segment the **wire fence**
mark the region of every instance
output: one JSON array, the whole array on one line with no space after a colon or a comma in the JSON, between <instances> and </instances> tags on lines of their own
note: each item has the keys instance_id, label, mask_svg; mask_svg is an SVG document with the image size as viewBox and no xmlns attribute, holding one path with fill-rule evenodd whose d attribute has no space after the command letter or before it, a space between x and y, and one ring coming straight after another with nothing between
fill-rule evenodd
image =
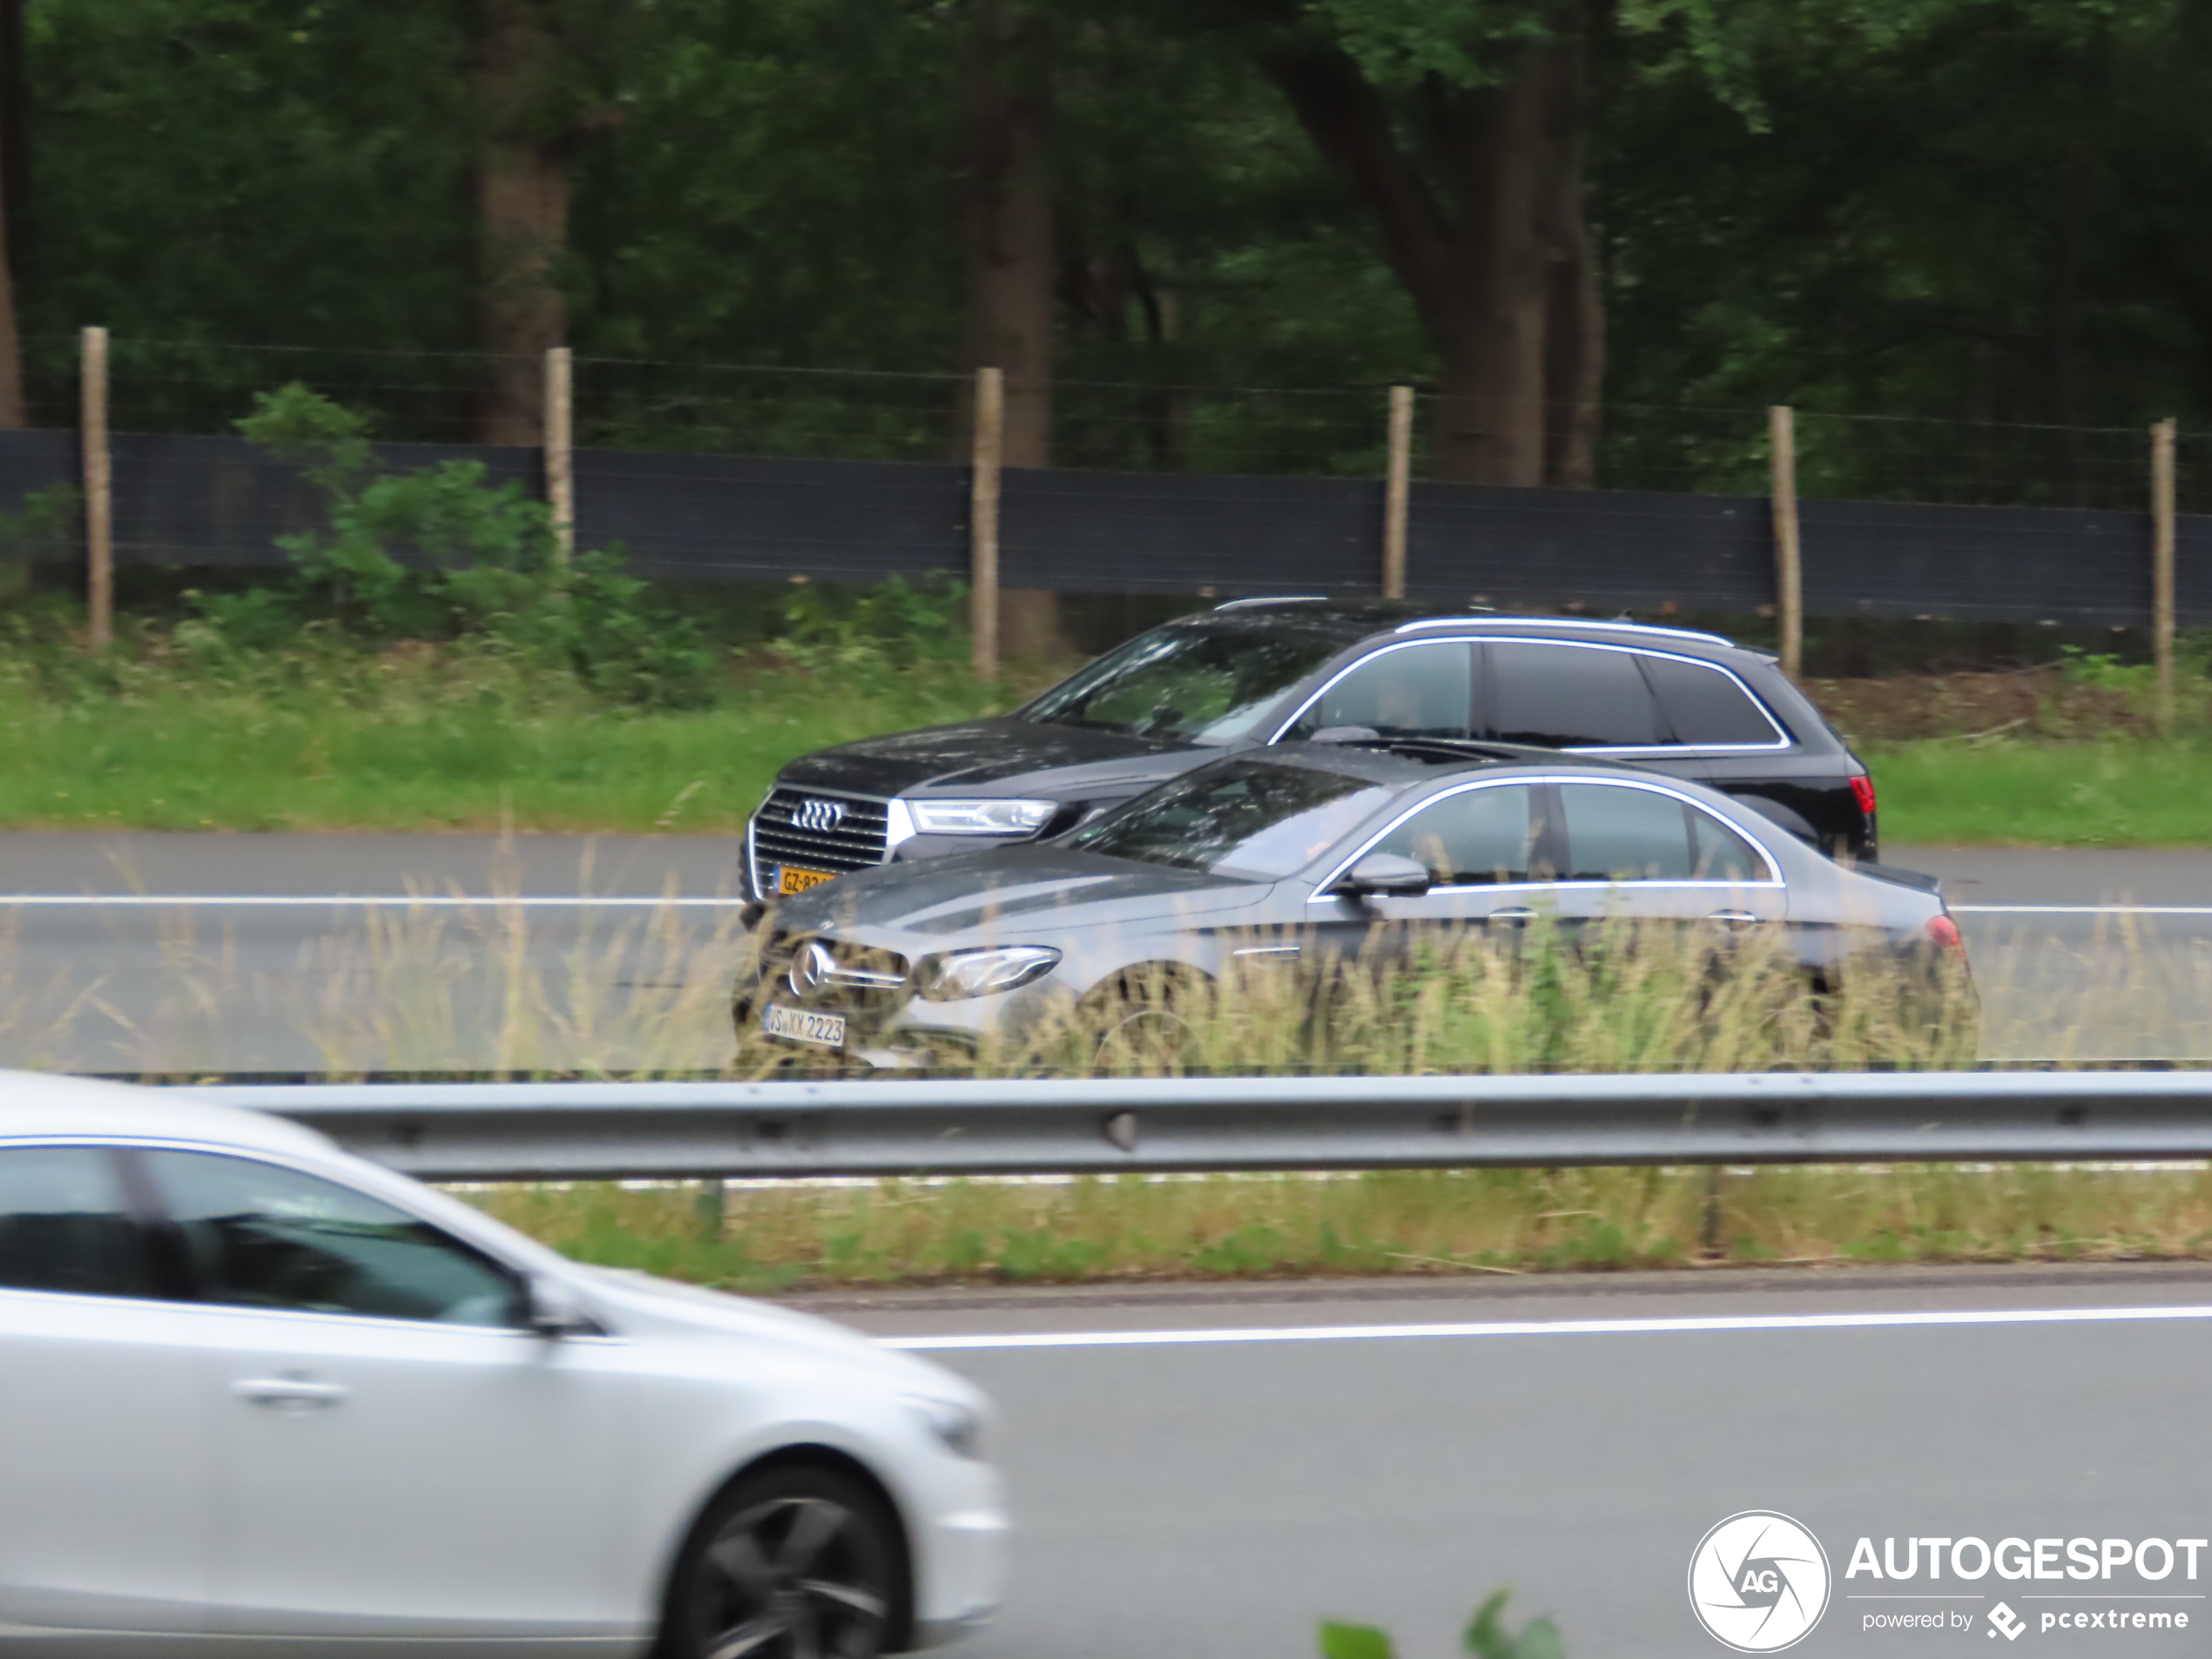
<instances>
[{"instance_id":1,"label":"wire fence","mask_svg":"<svg viewBox=\"0 0 2212 1659\"><path fill-rule=\"evenodd\" d=\"M575 360L575 436L579 446L613 450L959 463L967 458L973 386L968 375L581 356ZM1008 415L1042 425L1044 460L1055 467L1157 473L1380 478L1387 464L1388 387L1271 388L1061 381L1042 390L1008 385ZM1797 409L1797 489L1806 498L2143 511L2149 495L2149 428L2008 424L1911 415L1846 414ZM380 438L450 444L477 441L508 361L489 354L278 347L117 336L110 342L110 420L118 433L231 434L261 395L298 381L368 415ZM1593 413L1557 406L1488 408L1422 389L1416 395L1410 462L1414 479L1505 477L1669 494L1764 496L1770 486L1765 408L1612 404ZM26 394L32 425L64 431L78 425L78 342L75 336L31 336L24 341ZM2182 511L2212 512L2212 434L2182 433L2177 446L2177 490ZM1588 423L1586 467L1561 466L1578 416ZM1518 469L1497 458L1510 448L1522 458Z\"/></svg>"}]
</instances>

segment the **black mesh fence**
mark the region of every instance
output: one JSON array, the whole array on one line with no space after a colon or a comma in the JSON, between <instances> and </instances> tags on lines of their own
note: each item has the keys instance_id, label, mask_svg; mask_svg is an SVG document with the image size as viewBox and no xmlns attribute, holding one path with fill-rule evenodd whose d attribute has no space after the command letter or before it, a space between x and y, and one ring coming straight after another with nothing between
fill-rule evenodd
<instances>
[{"instance_id":1,"label":"black mesh fence","mask_svg":"<svg viewBox=\"0 0 2212 1659\"><path fill-rule=\"evenodd\" d=\"M972 381L966 376L578 357L574 367L577 529L585 545L624 544L640 573L669 579L854 581L967 571ZM1054 466L1006 471L1001 530L1001 578L1008 586L1133 593L1372 592L1381 583L1389 388L1248 388L1061 381L1046 399L1008 387L1008 428L1044 433ZM1611 406L1593 423L1565 408L1544 410L1537 432L1467 402L1420 393L1413 404L1407 577L1411 593L1439 603L1657 613L1759 611L1774 600L1767 410ZM1795 418L1809 615L2136 624L2150 605L2148 428L2073 428L1798 412ZM475 442L496 386L536 383L543 365L476 354L245 347L122 338L110 347L118 558L126 564L253 568L281 563L275 537L321 520L319 493L236 435L259 396L298 381L368 415L390 467L475 458L494 480L543 489L541 451ZM0 512L78 478L78 341L36 336L24 347L34 431L0 434ZM2185 622L2212 621L2212 435L2182 434L2177 447L2180 603ZM1509 451L1595 487L1517 488L1454 481Z\"/></svg>"}]
</instances>

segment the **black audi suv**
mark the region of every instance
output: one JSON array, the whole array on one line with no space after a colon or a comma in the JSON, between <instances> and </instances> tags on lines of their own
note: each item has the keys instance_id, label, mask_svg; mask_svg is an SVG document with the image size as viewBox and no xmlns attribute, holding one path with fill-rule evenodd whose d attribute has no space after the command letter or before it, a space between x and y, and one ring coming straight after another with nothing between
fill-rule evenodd
<instances>
[{"instance_id":1,"label":"black audi suv","mask_svg":"<svg viewBox=\"0 0 2212 1659\"><path fill-rule=\"evenodd\" d=\"M1830 857L1873 860L1878 851L1874 789L1867 769L1769 656L1709 633L1632 622L1453 614L1399 602L1302 598L1243 599L1141 633L1018 711L1000 717L840 745L789 762L749 826L743 879L755 900L785 898L848 871L1059 836L1122 801L1228 752L1301 740L1352 743L1423 738L1530 745L1624 761L1718 789Z\"/></svg>"}]
</instances>

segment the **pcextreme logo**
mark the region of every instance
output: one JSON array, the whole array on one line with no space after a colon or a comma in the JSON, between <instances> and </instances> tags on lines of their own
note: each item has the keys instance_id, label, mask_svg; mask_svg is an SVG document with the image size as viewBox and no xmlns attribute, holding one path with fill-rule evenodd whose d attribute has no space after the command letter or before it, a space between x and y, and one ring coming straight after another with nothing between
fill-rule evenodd
<instances>
[{"instance_id":1,"label":"pcextreme logo","mask_svg":"<svg viewBox=\"0 0 2212 1659\"><path fill-rule=\"evenodd\" d=\"M1756 1510L1732 1514L1709 1530L1694 1551L1689 1574L1689 1595L1696 1619L1714 1638L1739 1653L1776 1653L1797 1644L1812 1631L1829 1604L1831 1572L1823 1548L1809 1529L1785 1514Z\"/></svg>"}]
</instances>

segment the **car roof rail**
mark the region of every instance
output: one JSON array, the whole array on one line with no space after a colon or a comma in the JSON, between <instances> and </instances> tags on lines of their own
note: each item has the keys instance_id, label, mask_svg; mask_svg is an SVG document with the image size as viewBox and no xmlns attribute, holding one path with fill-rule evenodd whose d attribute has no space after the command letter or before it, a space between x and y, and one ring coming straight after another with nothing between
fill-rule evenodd
<instances>
[{"instance_id":1,"label":"car roof rail","mask_svg":"<svg viewBox=\"0 0 2212 1659\"><path fill-rule=\"evenodd\" d=\"M1212 608L1217 611L1242 608L1326 601L1330 595L1291 595L1244 597L1223 603Z\"/></svg>"},{"instance_id":2,"label":"car roof rail","mask_svg":"<svg viewBox=\"0 0 2212 1659\"><path fill-rule=\"evenodd\" d=\"M1486 629L1505 627L1568 628L1613 632L1622 632L1703 641L1737 648L1736 642L1724 637L1704 631L1649 624L1565 617L1506 617L1492 615L1479 617L1457 617L1418 620L1399 624L1393 631L1404 633L1426 628L1480 626Z\"/></svg>"}]
</instances>

